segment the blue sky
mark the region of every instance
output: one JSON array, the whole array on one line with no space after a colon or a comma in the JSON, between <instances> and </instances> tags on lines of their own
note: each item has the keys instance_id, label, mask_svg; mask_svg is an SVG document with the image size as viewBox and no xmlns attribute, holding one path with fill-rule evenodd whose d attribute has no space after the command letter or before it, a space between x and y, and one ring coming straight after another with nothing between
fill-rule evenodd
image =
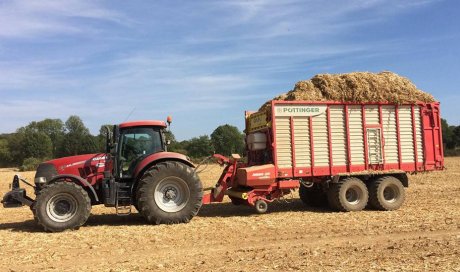
<instances>
[{"instance_id":1,"label":"blue sky","mask_svg":"<svg viewBox=\"0 0 460 272\"><path fill-rule=\"evenodd\" d=\"M291 89L297 81L310 78L316 74L390 70L410 78L421 89L432 93L442 104L442 115L452 124L460 124L459 104L460 100L460 1L450 0L362 0L298 1L294 0L176 1L89 1L85 0L57 1L16 1L0 0L0 133L7 133L34 120L49 118L67 119L69 115L79 115L94 134L102 124L123 122L132 111L129 120L146 119L164 119L171 114L174 120L172 129L179 140L210 133L219 125L228 123L243 129L245 110L255 110L268 99Z\"/></svg>"}]
</instances>

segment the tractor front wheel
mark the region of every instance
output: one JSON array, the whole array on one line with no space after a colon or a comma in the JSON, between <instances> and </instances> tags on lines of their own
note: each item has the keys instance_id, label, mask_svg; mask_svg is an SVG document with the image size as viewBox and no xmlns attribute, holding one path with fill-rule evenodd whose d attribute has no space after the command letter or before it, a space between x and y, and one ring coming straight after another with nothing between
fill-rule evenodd
<instances>
[{"instance_id":1,"label":"tractor front wheel","mask_svg":"<svg viewBox=\"0 0 460 272\"><path fill-rule=\"evenodd\" d=\"M182 163L171 161L159 163L147 171L140 180L137 193L137 197L139 211L149 223L159 224L163 223L168 224L189 222L198 212L202 204L203 191L201 182L193 168Z\"/></svg>"},{"instance_id":2,"label":"tractor front wheel","mask_svg":"<svg viewBox=\"0 0 460 272\"><path fill-rule=\"evenodd\" d=\"M58 232L70 229L77 229L85 223L90 215L91 207L91 201L86 191L80 186L74 183L62 181L64 182L56 182L48 185L38 192L35 203L32 207L35 221L45 229L45 231L54 232Z\"/></svg>"}]
</instances>

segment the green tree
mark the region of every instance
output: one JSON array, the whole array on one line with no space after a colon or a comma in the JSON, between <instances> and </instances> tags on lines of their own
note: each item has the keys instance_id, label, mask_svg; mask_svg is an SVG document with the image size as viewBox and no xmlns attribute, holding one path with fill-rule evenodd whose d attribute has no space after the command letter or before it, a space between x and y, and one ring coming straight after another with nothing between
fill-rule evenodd
<instances>
[{"instance_id":1,"label":"green tree","mask_svg":"<svg viewBox=\"0 0 460 272\"><path fill-rule=\"evenodd\" d=\"M187 152L187 156L188 155L193 158L201 158L209 156L213 154L213 150L211 141L208 135L204 135L202 136L193 138L188 141L184 142L183 141L184 147L184 148Z\"/></svg>"},{"instance_id":2,"label":"green tree","mask_svg":"<svg viewBox=\"0 0 460 272\"><path fill-rule=\"evenodd\" d=\"M99 130L99 134L97 137L97 141L98 149L97 147L98 152L105 153L106 151L107 135L108 131L111 135L113 131L113 125L109 124L105 124L107 125L102 125Z\"/></svg>"},{"instance_id":3,"label":"green tree","mask_svg":"<svg viewBox=\"0 0 460 272\"><path fill-rule=\"evenodd\" d=\"M453 136L452 135L452 140L454 143L455 144L455 148L456 148L460 147L460 126L453 126L455 127L451 127L452 132Z\"/></svg>"},{"instance_id":4,"label":"green tree","mask_svg":"<svg viewBox=\"0 0 460 272\"><path fill-rule=\"evenodd\" d=\"M187 154L188 153L185 147L188 143L188 141L180 141L182 142L177 141L174 134L169 130L165 130L165 134L164 132L166 142L167 141L169 141L169 145L167 146L167 150L170 152L175 152L183 154Z\"/></svg>"},{"instance_id":5,"label":"green tree","mask_svg":"<svg viewBox=\"0 0 460 272\"><path fill-rule=\"evenodd\" d=\"M8 148L10 151L11 160L13 164L18 165L16 166L21 165L25 157L24 156L23 148L22 143L24 139L26 133L24 127L22 127L18 129L17 128L16 133L11 134L7 139L8 143Z\"/></svg>"},{"instance_id":6,"label":"green tree","mask_svg":"<svg viewBox=\"0 0 460 272\"><path fill-rule=\"evenodd\" d=\"M9 166L11 163L11 154L8 146L8 142L7 139L0 139L0 166L5 167L5 166Z\"/></svg>"},{"instance_id":7,"label":"green tree","mask_svg":"<svg viewBox=\"0 0 460 272\"><path fill-rule=\"evenodd\" d=\"M453 131L453 127L449 126L446 120L445 119L441 119L441 123L443 140L444 145L446 149L455 149L455 148L457 144L455 140L454 132Z\"/></svg>"},{"instance_id":8,"label":"green tree","mask_svg":"<svg viewBox=\"0 0 460 272\"><path fill-rule=\"evenodd\" d=\"M22 137L21 148L23 161L26 158L47 159L52 157L53 146L50 137L43 132L31 131L26 129L25 133Z\"/></svg>"},{"instance_id":9,"label":"green tree","mask_svg":"<svg viewBox=\"0 0 460 272\"><path fill-rule=\"evenodd\" d=\"M244 150L244 135L234 126L228 124L217 127L211 135L211 140L213 145L216 152L223 155L229 155L237 153L238 154L243 154Z\"/></svg>"},{"instance_id":10,"label":"green tree","mask_svg":"<svg viewBox=\"0 0 460 272\"><path fill-rule=\"evenodd\" d=\"M90 134L89 130L84 124L80 117L73 115L68 118L65 123L65 128L68 134L75 133L75 134L88 135Z\"/></svg>"},{"instance_id":11,"label":"green tree","mask_svg":"<svg viewBox=\"0 0 460 272\"><path fill-rule=\"evenodd\" d=\"M53 145L49 136L43 132L37 130L26 126L20 128L13 134L8 137L8 149L10 150L11 162L17 165L21 165L26 158L47 159L53 157Z\"/></svg>"},{"instance_id":12,"label":"green tree","mask_svg":"<svg viewBox=\"0 0 460 272\"><path fill-rule=\"evenodd\" d=\"M59 152L60 156L70 156L82 154L93 153L98 153L98 139L90 134L89 130L84 124L80 117L76 116L70 116L65 123L66 134L64 135Z\"/></svg>"},{"instance_id":13,"label":"green tree","mask_svg":"<svg viewBox=\"0 0 460 272\"><path fill-rule=\"evenodd\" d=\"M38 132L42 132L46 134L51 140L53 147L53 156L57 156L57 150L60 145L62 140L64 136L65 130L64 123L59 119L45 119L38 122L31 122L26 128L26 129Z\"/></svg>"}]
</instances>

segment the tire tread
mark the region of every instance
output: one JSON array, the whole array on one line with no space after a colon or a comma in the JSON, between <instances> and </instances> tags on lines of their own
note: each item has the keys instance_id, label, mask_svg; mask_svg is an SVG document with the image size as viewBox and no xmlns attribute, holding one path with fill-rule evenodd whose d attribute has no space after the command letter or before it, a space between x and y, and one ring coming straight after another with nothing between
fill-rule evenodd
<instances>
[{"instance_id":1,"label":"tire tread","mask_svg":"<svg viewBox=\"0 0 460 272\"><path fill-rule=\"evenodd\" d=\"M199 180L197 174L191 171L190 167L182 163L174 161L168 161L166 162L161 162L153 166L143 174L139 182L138 189L136 193L136 197L141 215L150 223L157 224L165 224L186 223L190 221L193 217L197 215L201 207L203 194L201 182ZM152 184L156 181L156 177L163 171L176 171L179 173L184 173L194 179L193 186L197 186L194 189L199 192L195 197L192 195L190 201L194 201L192 209L188 209L188 212L180 215L179 218L163 218L158 216L155 211L149 208L149 199L147 195L149 191L149 186L153 186Z\"/></svg>"},{"instance_id":2,"label":"tire tread","mask_svg":"<svg viewBox=\"0 0 460 272\"><path fill-rule=\"evenodd\" d=\"M383 176L379 178L378 178L370 183L369 188L369 206L372 208L383 211L392 210L399 208L399 206L396 208L392 208L390 209L387 207L379 200L378 191L381 184L386 181L395 179L399 182L401 182L400 180L393 176ZM402 203L405 199L405 195L403 191L402 193L402 199L403 197ZM404 188L401 189L404 190ZM401 185L402 187L402 182Z\"/></svg>"},{"instance_id":3,"label":"tire tread","mask_svg":"<svg viewBox=\"0 0 460 272\"><path fill-rule=\"evenodd\" d=\"M46 231L49 232L58 232L63 231L68 229L73 230L79 229L83 224L85 224L90 214L91 208L91 200L87 192L83 188L83 187L72 182L59 181L48 185L38 192L36 196L36 200L31 208L34 216L34 221ZM64 229L62 227L49 225L44 221L41 218L38 213L40 212L38 208L42 199L46 197L49 193L62 187L66 187L70 186L82 195L84 199L85 203L83 203L85 208L85 213L76 215L78 219L76 223L72 226L68 228Z\"/></svg>"}]
</instances>

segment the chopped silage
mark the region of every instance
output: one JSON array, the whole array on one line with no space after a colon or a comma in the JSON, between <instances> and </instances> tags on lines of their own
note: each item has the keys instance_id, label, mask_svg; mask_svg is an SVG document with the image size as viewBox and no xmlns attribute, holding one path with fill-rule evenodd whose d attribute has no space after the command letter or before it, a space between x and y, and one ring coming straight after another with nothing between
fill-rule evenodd
<instances>
[{"instance_id":1,"label":"chopped silage","mask_svg":"<svg viewBox=\"0 0 460 272\"><path fill-rule=\"evenodd\" d=\"M297 82L293 90L280 95L265 103L259 110L269 107L272 100L293 101L303 100L310 101L328 101L351 102L386 102L398 104L421 102L435 102L434 96L420 90L408 79L392 72L384 71L379 73L361 72L357 72L342 74L319 74L308 80Z\"/></svg>"}]
</instances>

